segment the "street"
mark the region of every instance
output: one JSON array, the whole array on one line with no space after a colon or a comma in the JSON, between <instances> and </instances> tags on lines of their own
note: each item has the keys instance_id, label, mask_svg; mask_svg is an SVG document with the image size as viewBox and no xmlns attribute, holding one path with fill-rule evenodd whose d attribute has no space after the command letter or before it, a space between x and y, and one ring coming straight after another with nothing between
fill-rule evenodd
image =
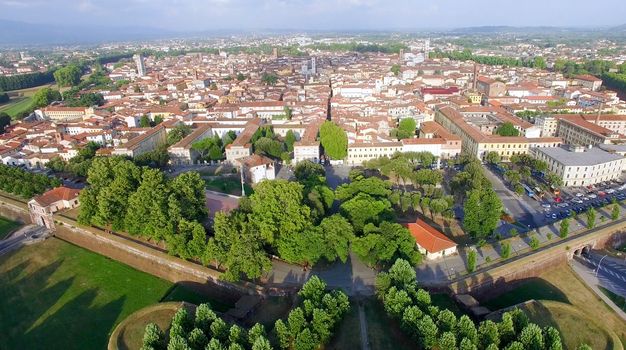
<instances>
[{"instance_id":1,"label":"street","mask_svg":"<svg viewBox=\"0 0 626 350\"><path fill-rule=\"evenodd\" d=\"M9 237L5 239L0 241L0 256L20 247L21 245L41 239L46 233L47 229L43 227L34 225L28 225L15 232Z\"/></svg>"},{"instance_id":2,"label":"street","mask_svg":"<svg viewBox=\"0 0 626 350\"><path fill-rule=\"evenodd\" d=\"M617 294L626 297L626 261L607 256L592 251L587 254L575 257L576 260L584 265L589 269L591 269L598 280L601 286L612 291Z\"/></svg>"}]
</instances>

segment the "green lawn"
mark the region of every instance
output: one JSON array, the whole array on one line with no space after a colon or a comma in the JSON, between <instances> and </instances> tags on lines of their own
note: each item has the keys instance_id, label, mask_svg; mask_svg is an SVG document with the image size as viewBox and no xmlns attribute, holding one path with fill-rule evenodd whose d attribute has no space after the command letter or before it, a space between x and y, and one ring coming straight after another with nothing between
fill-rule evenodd
<instances>
[{"instance_id":1,"label":"green lawn","mask_svg":"<svg viewBox=\"0 0 626 350\"><path fill-rule=\"evenodd\" d=\"M325 349L331 350L356 349L360 349L361 347L360 328L358 306L356 302L351 302L350 308L340 323L334 331L334 335Z\"/></svg>"},{"instance_id":2,"label":"green lawn","mask_svg":"<svg viewBox=\"0 0 626 350\"><path fill-rule=\"evenodd\" d=\"M231 177L226 178L206 179L205 181L206 185L206 189L219 192L240 196L241 194L241 183L239 178ZM246 195L250 195L252 192L252 188L248 184L244 184Z\"/></svg>"},{"instance_id":3,"label":"green lawn","mask_svg":"<svg viewBox=\"0 0 626 350\"><path fill-rule=\"evenodd\" d=\"M398 323L387 316L381 302L375 298L371 298L364 301L364 309L367 322L368 334L371 349L382 350L406 350L415 349L415 342L406 335L400 328Z\"/></svg>"},{"instance_id":4,"label":"green lawn","mask_svg":"<svg viewBox=\"0 0 626 350\"><path fill-rule=\"evenodd\" d=\"M105 349L109 336L116 324L135 311L159 301L171 287L171 283L57 239L53 238L38 244L27 246L0 258L0 329L2 333L0 340L0 350L44 348L51 349Z\"/></svg>"},{"instance_id":5,"label":"green lawn","mask_svg":"<svg viewBox=\"0 0 626 350\"><path fill-rule=\"evenodd\" d=\"M32 101L32 97L20 97L12 99L7 103L0 106L0 112L4 112L8 114L12 117L30 108Z\"/></svg>"},{"instance_id":6,"label":"green lawn","mask_svg":"<svg viewBox=\"0 0 626 350\"><path fill-rule=\"evenodd\" d=\"M0 217L0 240L3 239L9 234L21 226L21 224L5 218L4 217Z\"/></svg>"}]
</instances>

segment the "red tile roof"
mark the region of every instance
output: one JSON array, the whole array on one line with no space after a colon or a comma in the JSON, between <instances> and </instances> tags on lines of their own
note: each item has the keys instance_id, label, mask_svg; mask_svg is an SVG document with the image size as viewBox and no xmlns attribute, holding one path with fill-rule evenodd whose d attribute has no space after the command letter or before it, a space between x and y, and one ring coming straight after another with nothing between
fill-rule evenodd
<instances>
[{"instance_id":1,"label":"red tile roof","mask_svg":"<svg viewBox=\"0 0 626 350\"><path fill-rule=\"evenodd\" d=\"M37 203L43 206L48 206L56 202L63 200L69 201L74 199L78 197L80 190L78 189L74 189L62 186L60 186L44 193L44 194L34 198Z\"/></svg>"},{"instance_id":2,"label":"red tile roof","mask_svg":"<svg viewBox=\"0 0 626 350\"><path fill-rule=\"evenodd\" d=\"M422 220L418 219L415 223L409 223L407 227L419 246L427 250L428 253L436 253L456 246L456 243L445 236L445 235L426 223Z\"/></svg>"}]
</instances>

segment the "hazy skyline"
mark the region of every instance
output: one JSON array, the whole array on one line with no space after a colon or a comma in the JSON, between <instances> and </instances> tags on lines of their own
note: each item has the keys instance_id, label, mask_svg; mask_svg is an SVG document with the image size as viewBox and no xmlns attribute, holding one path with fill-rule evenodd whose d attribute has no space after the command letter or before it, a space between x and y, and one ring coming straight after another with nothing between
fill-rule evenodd
<instances>
[{"instance_id":1,"label":"hazy skyline","mask_svg":"<svg viewBox=\"0 0 626 350\"><path fill-rule=\"evenodd\" d=\"M330 30L366 30L444 28L493 25L528 26L613 26L625 23L626 5L622 0L600 0L593 2L578 0L510 1L476 0L472 1L450 0L280 0L0 0L0 18L35 23L91 25L110 27L136 26L161 28L173 31L185 31L271 28L275 29Z\"/></svg>"}]
</instances>

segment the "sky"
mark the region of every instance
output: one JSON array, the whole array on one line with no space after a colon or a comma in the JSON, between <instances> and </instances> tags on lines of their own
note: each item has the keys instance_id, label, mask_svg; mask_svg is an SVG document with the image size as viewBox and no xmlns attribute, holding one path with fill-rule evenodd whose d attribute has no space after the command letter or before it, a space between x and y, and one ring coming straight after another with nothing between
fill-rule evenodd
<instances>
[{"instance_id":1,"label":"sky","mask_svg":"<svg viewBox=\"0 0 626 350\"><path fill-rule=\"evenodd\" d=\"M435 0L0 0L0 18L34 23L92 25L107 27L141 27L160 28L176 31L244 30L261 29L324 30L399 30L463 27L493 25L528 26L612 26L626 23L626 0L620 0Z\"/></svg>"}]
</instances>

